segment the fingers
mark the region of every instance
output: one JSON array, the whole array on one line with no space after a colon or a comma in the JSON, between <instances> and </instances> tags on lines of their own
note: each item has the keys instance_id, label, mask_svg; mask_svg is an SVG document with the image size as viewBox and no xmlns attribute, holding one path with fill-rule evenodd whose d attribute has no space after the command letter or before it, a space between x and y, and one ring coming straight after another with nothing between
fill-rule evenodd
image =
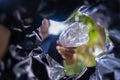
<instances>
[{"instance_id":1,"label":"fingers","mask_svg":"<svg viewBox=\"0 0 120 80\"><path fill-rule=\"evenodd\" d=\"M67 48L62 46L58 46L56 47L58 51L61 55L63 58L63 59L67 60L65 59L71 59L72 58L74 53L75 53L75 50L71 48Z\"/></svg>"},{"instance_id":2,"label":"fingers","mask_svg":"<svg viewBox=\"0 0 120 80\"><path fill-rule=\"evenodd\" d=\"M75 63L76 61L76 56L75 51L76 53L76 47L66 47L61 44L59 40L58 40L55 42L59 45L55 47L57 48L55 49L57 49L59 53L62 57L64 59L65 63L70 65Z\"/></svg>"},{"instance_id":3,"label":"fingers","mask_svg":"<svg viewBox=\"0 0 120 80\"><path fill-rule=\"evenodd\" d=\"M62 45L58 39L56 42L59 46L63 46Z\"/></svg>"},{"instance_id":4,"label":"fingers","mask_svg":"<svg viewBox=\"0 0 120 80\"><path fill-rule=\"evenodd\" d=\"M64 60L68 59L72 59L74 52L75 54L75 49L77 48L73 47L66 47L62 46L62 45L58 39L56 42L58 45L57 47L56 45L56 48Z\"/></svg>"}]
</instances>

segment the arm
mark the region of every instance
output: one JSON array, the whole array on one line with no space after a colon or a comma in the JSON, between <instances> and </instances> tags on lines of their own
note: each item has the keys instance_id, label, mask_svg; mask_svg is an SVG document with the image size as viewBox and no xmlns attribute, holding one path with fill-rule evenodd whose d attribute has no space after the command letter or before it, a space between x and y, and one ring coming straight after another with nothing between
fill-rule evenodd
<instances>
[{"instance_id":1,"label":"arm","mask_svg":"<svg viewBox=\"0 0 120 80\"><path fill-rule=\"evenodd\" d=\"M0 59L2 59L2 58L5 54L9 41L10 35L10 30L9 30L2 25L0 25Z\"/></svg>"}]
</instances>

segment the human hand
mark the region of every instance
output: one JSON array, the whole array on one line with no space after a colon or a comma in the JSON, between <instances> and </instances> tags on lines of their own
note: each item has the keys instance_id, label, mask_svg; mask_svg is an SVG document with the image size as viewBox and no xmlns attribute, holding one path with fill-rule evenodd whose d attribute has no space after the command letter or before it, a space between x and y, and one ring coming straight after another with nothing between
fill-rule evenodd
<instances>
[{"instance_id":1,"label":"human hand","mask_svg":"<svg viewBox=\"0 0 120 80\"><path fill-rule=\"evenodd\" d=\"M75 63L77 58L75 57L77 57L76 54L75 48L76 49L75 47L68 47L62 46L59 40L57 42L58 46L57 44L56 49L57 49L59 53L62 57L64 60L66 64L70 65Z\"/></svg>"}]
</instances>

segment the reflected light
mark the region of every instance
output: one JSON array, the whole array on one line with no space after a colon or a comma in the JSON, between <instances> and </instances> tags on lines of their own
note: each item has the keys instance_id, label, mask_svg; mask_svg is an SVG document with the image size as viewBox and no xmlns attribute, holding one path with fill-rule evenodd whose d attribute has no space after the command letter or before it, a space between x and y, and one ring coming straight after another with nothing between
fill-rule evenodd
<instances>
[{"instance_id":1,"label":"reflected light","mask_svg":"<svg viewBox=\"0 0 120 80\"><path fill-rule=\"evenodd\" d=\"M58 35L65 27L63 23L62 22L58 22L51 20L50 19L51 26L50 24L49 33L51 34Z\"/></svg>"}]
</instances>

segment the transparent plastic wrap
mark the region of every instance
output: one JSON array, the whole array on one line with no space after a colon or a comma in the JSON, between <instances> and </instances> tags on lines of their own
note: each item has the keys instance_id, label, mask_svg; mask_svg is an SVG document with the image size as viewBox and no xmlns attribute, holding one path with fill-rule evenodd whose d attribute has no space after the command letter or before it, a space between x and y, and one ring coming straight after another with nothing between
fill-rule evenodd
<instances>
[{"instance_id":1,"label":"transparent plastic wrap","mask_svg":"<svg viewBox=\"0 0 120 80\"><path fill-rule=\"evenodd\" d=\"M89 30L88 29L84 24L76 22L72 23L71 25L67 26L67 27L60 35L59 39L62 45L66 47L76 47L84 44L88 42L89 38L88 34Z\"/></svg>"},{"instance_id":2,"label":"transparent plastic wrap","mask_svg":"<svg viewBox=\"0 0 120 80\"><path fill-rule=\"evenodd\" d=\"M52 58L48 55L46 56L48 57L46 57L48 61L49 65L48 67L47 65L48 74L51 80L59 80L64 77L65 77L65 71L63 66L62 66L58 63Z\"/></svg>"}]
</instances>

